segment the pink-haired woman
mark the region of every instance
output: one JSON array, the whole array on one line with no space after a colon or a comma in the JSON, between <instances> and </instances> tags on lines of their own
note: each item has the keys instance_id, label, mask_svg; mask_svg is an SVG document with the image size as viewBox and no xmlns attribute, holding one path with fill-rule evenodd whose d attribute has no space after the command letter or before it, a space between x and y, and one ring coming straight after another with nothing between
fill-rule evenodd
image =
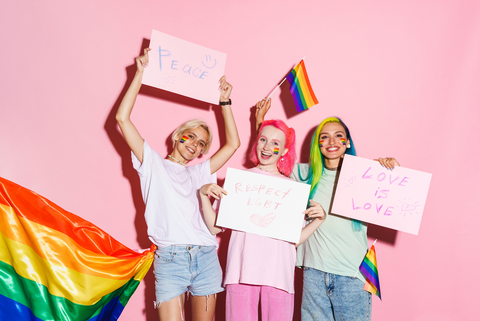
<instances>
[{"instance_id":1,"label":"pink-haired woman","mask_svg":"<svg viewBox=\"0 0 480 321\"><path fill-rule=\"evenodd\" d=\"M320 204L310 201L312 206L303 213L314 221L302 229L299 244L294 244L289 242L245 232L233 230L229 243L227 263L224 283L226 287L226 321L234 321L257 320L260 301L262 321L291 321L293 317L294 295L294 273L296 258L296 247L307 239L321 224L325 218L325 213ZM295 131L280 120L270 120L263 123L255 143L249 154L250 160L257 166L250 169L253 173L289 179L295 160ZM216 184L203 185L200 191L205 218L212 234L216 234L222 230L215 226L216 214L211 205L209 195L217 199L228 193Z\"/></svg>"}]
</instances>

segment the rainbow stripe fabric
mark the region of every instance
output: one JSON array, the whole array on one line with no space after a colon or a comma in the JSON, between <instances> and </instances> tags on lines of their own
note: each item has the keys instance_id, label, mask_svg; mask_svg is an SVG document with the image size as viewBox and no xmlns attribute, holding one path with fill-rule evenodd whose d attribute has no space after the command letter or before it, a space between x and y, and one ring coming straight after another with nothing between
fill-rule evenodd
<instances>
[{"instance_id":1,"label":"rainbow stripe fabric","mask_svg":"<svg viewBox=\"0 0 480 321\"><path fill-rule=\"evenodd\" d=\"M130 298L149 269L153 261L155 246L142 253L138 253L124 246L102 230L91 223L63 209L36 193L0 177L0 320L67 320L71 321L88 320L117 320Z\"/></svg>"},{"instance_id":2,"label":"rainbow stripe fabric","mask_svg":"<svg viewBox=\"0 0 480 321\"><path fill-rule=\"evenodd\" d=\"M287 77L287 79L290 84L290 91L293 97L296 106L297 112L303 111L319 103L317 99L310 83L306 68L303 58L294 68Z\"/></svg>"},{"instance_id":3,"label":"rainbow stripe fabric","mask_svg":"<svg viewBox=\"0 0 480 321\"><path fill-rule=\"evenodd\" d=\"M366 278L366 281L363 289L375 295L377 295L381 299L380 285L377 265L376 254L374 245L373 244L365 257L359 268Z\"/></svg>"}]
</instances>

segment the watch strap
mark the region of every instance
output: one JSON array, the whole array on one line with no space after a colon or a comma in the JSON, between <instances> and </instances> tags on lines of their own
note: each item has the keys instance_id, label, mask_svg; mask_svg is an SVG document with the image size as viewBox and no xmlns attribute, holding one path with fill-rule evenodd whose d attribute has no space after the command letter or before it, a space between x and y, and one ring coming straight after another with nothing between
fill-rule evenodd
<instances>
[{"instance_id":1,"label":"watch strap","mask_svg":"<svg viewBox=\"0 0 480 321\"><path fill-rule=\"evenodd\" d=\"M223 106L226 105L231 105L232 103L230 98L228 101L223 101L225 102L220 101L219 104Z\"/></svg>"}]
</instances>

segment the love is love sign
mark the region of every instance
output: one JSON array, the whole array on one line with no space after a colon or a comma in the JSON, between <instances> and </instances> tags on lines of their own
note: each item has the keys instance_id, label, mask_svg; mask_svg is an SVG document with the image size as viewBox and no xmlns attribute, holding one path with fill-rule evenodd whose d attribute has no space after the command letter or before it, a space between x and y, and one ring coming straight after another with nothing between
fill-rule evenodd
<instances>
[{"instance_id":1,"label":"love is love sign","mask_svg":"<svg viewBox=\"0 0 480 321\"><path fill-rule=\"evenodd\" d=\"M203 101L213 104L218 104L220 95L218 88L218 81L224 74L227 54L223 53L177 38L152 29L152 33L150 41L149 64L145 70L141 83L151 86Z\"/></svg>"},{"instance_id":2,"label":"love is love sign","mask_svg":"<svg viewBox=\"0 0 480 321\"><path fill-rule=\"evenodd\" d=\"M331 212L340 215L401 231L417 235L419 230L431 178L431 174L401 167L397 167L392 171L383 168L378 162L349 155L345 155L338 181Z\"/></svg>"},{"instance_id":3,"label":"love is love sign","mask_svg":"<svg viewBox=\"0 0 480 321\"><path fill-rule=\"evenodd\" d=\"M223 188L229 193L221 199L216 225L295 243L299 241L304 219L302 212L306 209L310 190L310 185L299 183L292 180L253 172L260 170L254 169L247 171L228 168Z\"/></svg>"}]
</instances>

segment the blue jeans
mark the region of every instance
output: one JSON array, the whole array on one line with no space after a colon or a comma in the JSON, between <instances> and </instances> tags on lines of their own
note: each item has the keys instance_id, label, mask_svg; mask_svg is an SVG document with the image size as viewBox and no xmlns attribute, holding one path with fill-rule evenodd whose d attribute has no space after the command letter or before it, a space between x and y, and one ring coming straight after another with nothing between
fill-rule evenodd
<instances>
[{"instance_id":1,"label":"blue jeans","mask_svg":"<svg viewBox=\"0 0 480 321\"><path fill-rule=\"evenodd\" d=\"M372 301L371 294L363 289L364 282L356 278L327 273L311 268L304 268L304 274L303 295L302 300L301 313L302 321L311 321L315 320L330 321L367 321L371 320Z\"/></svg>"}]
</instances>

